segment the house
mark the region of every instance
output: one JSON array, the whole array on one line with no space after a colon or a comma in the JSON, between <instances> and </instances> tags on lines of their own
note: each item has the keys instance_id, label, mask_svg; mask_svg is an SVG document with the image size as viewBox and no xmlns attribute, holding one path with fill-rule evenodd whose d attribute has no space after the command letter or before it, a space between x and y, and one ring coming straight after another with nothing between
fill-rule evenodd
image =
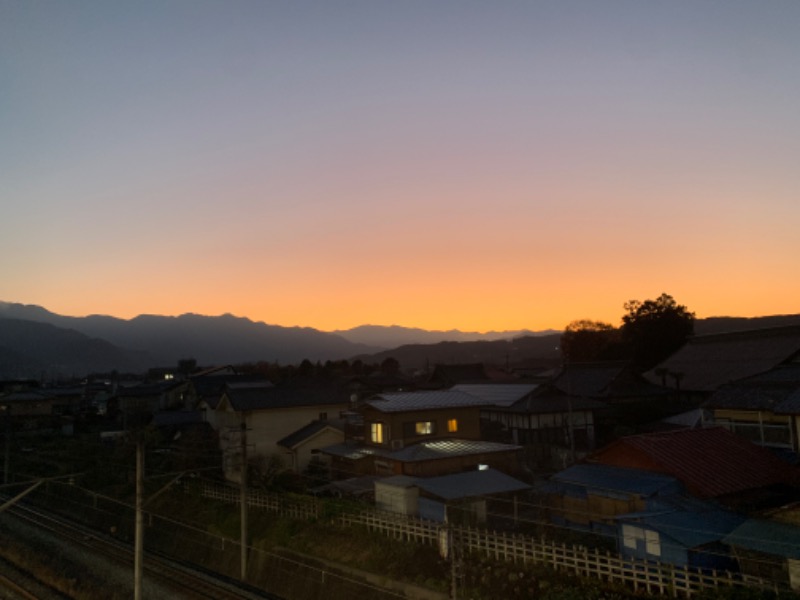
<instances>
[{"instance_id":1,"label":"house","mask_svg":"<svg viewBox=\"0 0 800 600\"><path fill-rule=\"evenodd\" d=\"M618 516L618 541L620 553L627 557L643 559L681 566L732 571L736 570L736 561L722 540L746 519L742 516L707 505L705 509L681 510L664 509L650 512Z\"/></svg>"},{"instance_id":2,"label":"house","mask_svg":"<svg viewBox=\"0 0 800 600\"><path fill-rule=\"evenodd\" d=\"M729 507L749 511L760 510L784 504L797 495L798 470L769 451L733 434L721 427L698 429L683 429L626 436L591 454L586 461L591 463L639 469L672 476L684 485L689 494L702 499L714 499Z\"/></svg>"},{"instance_id":3,"label":"house","mask_svg":"<svg viewBox=\"0 0 800 600\"><path fill-rule=\"evenodd\" d=\"M607 410L596 410L594 428L596 438L602 445L620 436L638 432L646 424L696 407L692 403L684 402L679 395L645 379L633 369L630 363L617 361L591 362L565 364L552 382L556 389L568 396L603 402Z\"/></svg>"},{"instance_id":4,"label":"house","mask_svg":"<svg viewBox=\"0 0 800 600\"><path fill-rule=\"evenodd\" d=\"M779 452L790 453L796 457L800 449L800 362L779 365L768 371L724 385L717 389L704 404L704 408L712 412L714 423L723 427L761 446L767 447Z\"/></svg>"},{"instance_id":5,"label":"house","mask_svg":"<svg viewBox=\"0 0 800 600\"><path fill-rule=\"evenodd\" d=\"M520 446L482 440L480 409L488 404L486 399L455 390L437 390L379 394L366 401L350 416L360 426L360 434L353 438L347 437L345 443L323 448L322 452L331 457L332 474L336 478L348 478L360 475L394 475L431 476L476 469L481 465L488 465L508 473L514 473L518 470Z\"/></svg>"},{"instance_id":6,"label":"house","mask_svg":"<svg viewBox=\"0 0 800 600\"><path fill-rule=\"evenodd\" d=\"M509 518L515 518L517 494L530 489L530 485L496 470L487 468L483 469L426 478L400 475L379 479L374 482L376 508L383 510L442 522L473 523L486 523L489 512L493 515L508 513Z\"/></svg>"},{"instance_id":7,"label":"house","mask_svg":"<svg viewBox=\"0 0 800 600\"><path fill-rule=\"evenodd\" d=\"M537 486L547 506L551 521L559 525L598 532L607 535L616 535L616 516L646 511L654 499L682 493L684 489L682 484L672 476L638 469L618 467L601 464L580 463L572 466L551 476L548 481Z\"/></svg>"},{"instance_id":8,"label":"house","mask_svg":"<svg viewBox=\"0 0 800 600\"><path fill-rule=\"evenodd\" d=\"M242 433L246 434L247 457L278 458L284 467L302 469L302 463L287 445L292 445L287 437L313 422L339 418L342 412L348 408L349 403L340 390L334 387L311 385L286 385L280 386L241 387L228 385L214 411L213 424L219 433L221 448L226 458L225 465L226 477L237 480L241 468L242 448ZM329 435L333 431L329 429L322 433Z\"/></svg>"},{"instance_id":9,"label":"house","mask_svg":"<svg viewBox=\"0 0 800 600\"><path fill-rule=\"evenodd\" d=\"M595 430L596 414L608 408L605 403L584 397L567 395L551 384L467 384L455 386L451 389L481 398L487 403L480 412L487 435L494 439L503 440L524 446L526 450L526 458L538 466L574 462L576 456L585 454L595 448Z\"/></svg>"},{"instance_id":10,"label":"house","mask_svg":"<svg viewBox=\"0 0 800 600\"><path fill-rule=\"evenodd\" d=\"M292 471L300 473L306 471L313 462L322 462L324 456L319 449L343 442L345 434L344 419L326 419L324 420L315 420L279 440L276 444L285 450L284 456L288 462L288 466Z\"/></svg>"},{"instance_id":11,"label":"house","mask_svg":"<svg viewBox=\"0 0 800 600\"><path fill-rule=\"evenodd\" d=\"M45 390L41 389L28 389L30 390L11 392L0 396L0 409L4 414L4 418L9 420L10 425L15 432L42 430L56 430L61 426L59 417L63 400Z\"/></svg>"},{"instance_id":12,"label":"house","mask_svg":"<svg viewBox=\"0 0 800 600\"><path fill-rule=\"evenodd\" d=\"M731 546L738 561L740 570L745 574L768 579L777 583L788 585L795 591L800 591L800 527L780 522L762 519L749 519L729 533L722 541Z\"/></svg>"},{"instance_id":13,"label":"house","mask_svg":"<svg viewBox=\"0 0 800 600\"><path fill-rule=\"evenodd\" d=\"M781 365L795 363L800 359L800 325L752 330L690 337L685 345L655 368L645 373L645 378L652 383L661 385L704 400L724 385L767 372Z\"/></svg>"}]
</instances>

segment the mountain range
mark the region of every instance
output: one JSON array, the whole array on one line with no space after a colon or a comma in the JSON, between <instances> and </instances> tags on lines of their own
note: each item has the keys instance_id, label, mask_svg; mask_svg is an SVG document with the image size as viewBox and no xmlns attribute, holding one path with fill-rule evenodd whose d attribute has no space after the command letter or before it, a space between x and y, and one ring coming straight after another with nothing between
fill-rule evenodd
<instances>
[{"instance_id":1,"label":"mountain range","mask_svg":"<svg viewBox=\"0 0 800 600\"><path fill-rule=\"evenodd\" d=\"M0 302L0 378L82 376L91 372L121 371L139 373L155 366L175 366L180 359L193 358L201 365L236 364L261 361L295 364L305 359L320 361L357 358L378 362L391 355L406 369L441 363L485 362L499 364L519 364L533 360L549 363L559 360L559 332L552 330L536 332L525 330L483 333L451 331L433 331L395 326L388 327L369 325L331 332L302 327L282 327L231 315L209 316L190 314L175 316L141 315L130 320L98 315L83 317L62 316L35 305ZM695 329L698 334L800 323L800 314L752 318L717 317L697 320Z\"/></svg>"}]
</instances>

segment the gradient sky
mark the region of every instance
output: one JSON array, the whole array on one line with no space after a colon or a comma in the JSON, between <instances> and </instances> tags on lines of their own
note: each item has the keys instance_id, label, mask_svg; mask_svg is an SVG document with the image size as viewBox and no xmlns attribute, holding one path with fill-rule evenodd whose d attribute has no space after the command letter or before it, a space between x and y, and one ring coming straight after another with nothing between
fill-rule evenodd
<instances>
[{"instance_id":1,"label":"gradient sky","mask_svg":"<svg viewBox=\"0 0 800 600\"><path fill-rule=\"evenodd\" d=\"M469 330L562 328L573 319L590 318L619 324L625 301L670 294L700 317L800 313L800 1L568 1L246 1L0 2L0 300L36 304L65 315L107 314L128 319L139 314L230 313L273 324L334 330L366 323Z\"/></svg>"}]
</instances>

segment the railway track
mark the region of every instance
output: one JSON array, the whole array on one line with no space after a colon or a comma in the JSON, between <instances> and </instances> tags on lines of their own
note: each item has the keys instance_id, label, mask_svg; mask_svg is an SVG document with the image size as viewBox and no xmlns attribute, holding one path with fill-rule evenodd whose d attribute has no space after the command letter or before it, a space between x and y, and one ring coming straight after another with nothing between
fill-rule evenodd
<instances>
[{"instance_id":1,"label":"railway track","mask_svg":"<svg viewBox=\"0 0 800 600\"><path fill-rule=\"evenodd\" d=\"M148 552L143 567L146 579L157 581L160 586L174 591L176 598L226 600L282 600L276 596L258 590L244 588L235 581L222 579L158 555ZM103 536L92 530L49 513L19 503L7 512L15 517L39 529L44 529L51 535L68 540L70 544L86 548L120 564L133 567L134 555L133 550L129 545L117 540Z\"/></svg>"}]
</instances>

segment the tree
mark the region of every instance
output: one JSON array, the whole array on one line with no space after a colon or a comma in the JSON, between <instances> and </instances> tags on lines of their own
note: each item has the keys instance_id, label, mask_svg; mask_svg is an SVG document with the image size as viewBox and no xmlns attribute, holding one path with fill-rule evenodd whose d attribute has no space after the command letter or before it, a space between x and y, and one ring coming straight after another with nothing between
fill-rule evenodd
<instances>
[{"instance_id":1,"label":"tree","mask_svg":"<svg viewBox=\"0 0 800 600\"><path fill-rule=\"evenodd\" d=\"M694 331L695 314L689 311L685 306L677 304L672 296L662 293L657 299L644 301L632 300L623 304L627 313L622 318L623 323L621 329L623 340L629 344L632 350L634 365L643 371L653 367L680 348Z\"/></svg>"},{"instance_id":2,"label":"tree","mask_svg":"<svg viewBox=\"0 0 800 600\"><path fill-rule=\"evenodd\" d=\"M612 348L619 343L619 331L612 325L604 322L585 319L573 321L568 324L560 339L560 348L564 362L582 362L614 358Z\"/></svg>"}]
</instances>

